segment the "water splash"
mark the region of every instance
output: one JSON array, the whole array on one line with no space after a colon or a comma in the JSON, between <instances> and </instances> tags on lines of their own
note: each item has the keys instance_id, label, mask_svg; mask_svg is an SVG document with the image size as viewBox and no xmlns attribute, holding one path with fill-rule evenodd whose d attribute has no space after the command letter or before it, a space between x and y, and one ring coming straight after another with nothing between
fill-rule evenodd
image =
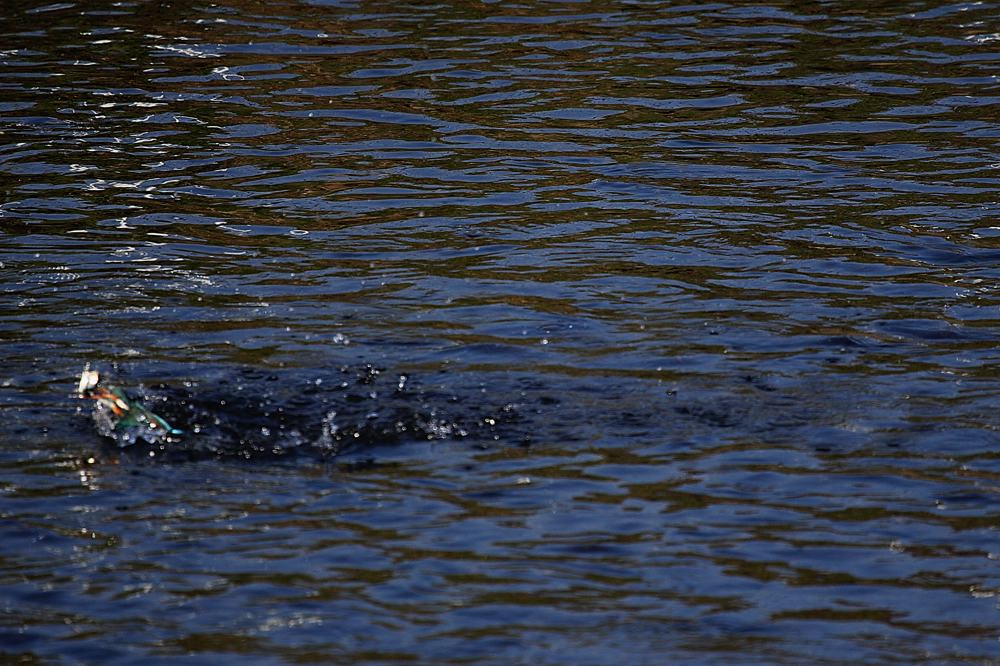
<instances>
[{"instance_id":1,"label":"water splash","mask_svg":"<svg viewBox=\"0 0 1000 666\"><path fill-rule=\"evenodd\" d=\"M129 392L113 387L134 408L152 417L125 421L102 401L96 401L92 416L99 434L135 451L148 451L148 455L181 459L210 456L237 457L248 459L281 457L299 453L329 457L373 446L395 444L407 441L477 438L499 440L498 428L515 420L516 407L509 403L495 409L454 411L458 398L424 388L409 376L389 374L369 363L358 367L345 366L323 376L303 378L282 377L252 369L241 370L237 376L204 386L190 381L183 386L163 384L140 386Z\"/></svg>"},{"instance_id":2,"label":"water splash","mask_svg":"<svg viewBox=\"0 0 1000 666\"><path fill-rule=\"evenodd\" d=\"M88 363L81 374L76 394L80 398L94 400L93 418L99 432L104 436L113 439L122 447L130 446L141 440L151 444L170 443L177 441L184 432L174 427L162 417L148 409L143 403L120 387L103 379L99 371L93 370Z\"/></svg>"}]
</instances>

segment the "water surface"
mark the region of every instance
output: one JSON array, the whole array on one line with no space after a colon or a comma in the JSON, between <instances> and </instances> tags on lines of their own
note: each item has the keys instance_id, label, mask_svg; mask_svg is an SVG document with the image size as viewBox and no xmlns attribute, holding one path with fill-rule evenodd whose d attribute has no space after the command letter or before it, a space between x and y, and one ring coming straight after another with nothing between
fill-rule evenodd
<instances>
[{"instance_id":1,"label":"water surface","mask_svg":"<svg viewBox=\"0 0 1000 666\"><path fill-rule=\"evenodd\" d=\"M387 663L1000 663L1000 457L1000 289L1000 6L993 2L674 3L670 2L393 3L336 1L8 2L0 10L0 399L0 655L29 662L129 663L142 660ZM102 438L71 393L83 364L93 361L156 404L174 405L190 436L173 451L118 447ZM352 440L335 457L313 445L329 425Z\"/></svg>"}]
</instances>

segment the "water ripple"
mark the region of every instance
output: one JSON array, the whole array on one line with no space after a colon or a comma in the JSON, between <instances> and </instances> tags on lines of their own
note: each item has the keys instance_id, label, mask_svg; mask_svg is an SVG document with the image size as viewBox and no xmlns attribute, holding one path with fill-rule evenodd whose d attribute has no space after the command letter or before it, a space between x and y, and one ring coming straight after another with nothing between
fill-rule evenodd
<instances>
[{"instance_id":1,"label":"water ripple","mask_svg":"<svg viewBox=\"0 0 1000 666\"><path fill-rule=\"evenodd\" d=\"M1 640L12 659L109 662L180 656L214 662L240 653L277 661L579 663L678 661L704 663L991 663L996 660L998 383L998 78L997 4L914 0L899 5L606 2L383 5L350 1L95 4L25 0L0 7L0 343L0 402L6 416L0 487ZM335 460L250 454L252 461L160 462L102 440L68 396L85 361L105 363L136 393L194 419L217 454L234 442L271 442L261 426L311 437L333 410L360 434L369 411L431 428L397 446L384 428ZM412 393L323 397L303 385L365 364L412 380ZM504 404L516 419L485 423Z\"/></svg>"}]
</instances>

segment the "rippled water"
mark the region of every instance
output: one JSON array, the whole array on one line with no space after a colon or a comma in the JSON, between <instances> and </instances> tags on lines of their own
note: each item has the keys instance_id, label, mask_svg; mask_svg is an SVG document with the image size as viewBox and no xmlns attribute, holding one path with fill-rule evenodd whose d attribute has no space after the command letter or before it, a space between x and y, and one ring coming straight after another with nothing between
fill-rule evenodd
<instances>
[{"instance_id":1,"label":"rippled water","mask_svg":"<svg viewBox=\"0 0 1000 666\"><path fill-rule=\"evenodd\" d=\"M675 3L671 2L383 3L342 0L58 2L7 0L0 7L0 411L0 658L109 664L181 656L196 664L247 655L263 663L1000 663L1000 377L1000 5L994 2ZM95 362L184 422L189 436L169 452L103 441L72 392L84 362ZM304 447L327 425L351 440L336 458Z\"/></svg>"}]
</instances>

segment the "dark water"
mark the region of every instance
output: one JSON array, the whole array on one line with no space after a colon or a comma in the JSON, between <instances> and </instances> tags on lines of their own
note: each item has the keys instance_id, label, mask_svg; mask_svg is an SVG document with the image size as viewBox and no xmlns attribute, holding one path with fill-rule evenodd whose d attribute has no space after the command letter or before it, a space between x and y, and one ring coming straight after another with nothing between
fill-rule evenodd
<instances>
[{"instance_id":1,"label":"dark water","mask_svg":"<svg viewBox=\"0 0 1000 666\"><path fill-rule=\"evenodd\" d=\"M192 664L251 657L258 663L803 664L1000 664L1000 281L1000 6L995 2L672 3L620 2L76 1L5 0L0 7L0 467L0 660L118 664L183 657ZM72 390L88 360L183 421L190 435L170 451L118 447L100 437ZM332 457L314 446L332 426L345 442Z\"/></svg>"}]
</instances>

